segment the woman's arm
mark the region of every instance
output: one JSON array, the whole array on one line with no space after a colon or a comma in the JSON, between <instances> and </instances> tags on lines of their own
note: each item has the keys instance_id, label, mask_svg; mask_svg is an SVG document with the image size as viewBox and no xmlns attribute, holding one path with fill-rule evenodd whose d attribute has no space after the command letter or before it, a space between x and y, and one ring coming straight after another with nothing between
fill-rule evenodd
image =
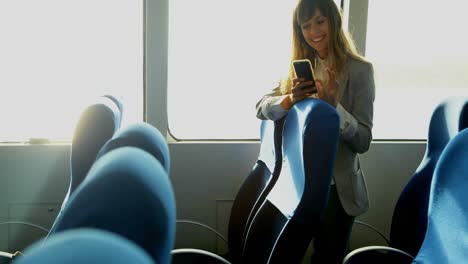
<instances>
[{"instance_id":1,"label":"woman's arm","mask_svg":"<svg viewBox=\"0 0 468 264\"><path fill-rule=\"evenodd\" d=\"M290 93L285 95L281 95L280 85L267 94L256 104L257 118L264 120L267 119L273 120L277 120L285 116L290 108L297 102L305 98L315 91L315 87L312 87L313 81L306 81L301 78L296 78L292 80L293 86Z\"/></svg>"},{"instance_id":2,"label":"woman's arm","mask_svg":"<svg viewBox=\"0 0 468 264\"><path fill-rule=\"evenodd\" d=\"M352 109L346 109L340 104L337 105L337 110L340 116L341 126L341 136L349 145L352 150L359 153L364 153L369 149L372 138L373 116L373 105L375 97L375 90L374 73L372 64L368 63L359 63L359 70L349 75L349 82L350 96L353 96L353 102Z\"/></svg>"},{"instance_id":3,"label":"woman's arm","mask_svg":"<svg viewBox=\"0 0 468 264\"><path fill-rule=\"evenodd\" d=\"M289 110L287 107L288 99L288 95L281 95L280 89L279 85L269 93L262 97L260 101L257 102L256 107L257 115L256 113L257 118L264 120L268 119L273 120L277 120L285 116Z\"/></svg>"}]
</instances>

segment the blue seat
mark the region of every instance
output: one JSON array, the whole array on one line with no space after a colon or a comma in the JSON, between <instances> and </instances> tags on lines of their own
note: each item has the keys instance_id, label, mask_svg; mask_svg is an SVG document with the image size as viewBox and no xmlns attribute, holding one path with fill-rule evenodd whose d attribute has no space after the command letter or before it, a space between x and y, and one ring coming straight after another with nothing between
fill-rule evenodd
<instances>
[{"instance_id":1,"label":"blue seat","mask_svg":"<svg viewBox=\"0 0 468 264\"><path fill-rule=\"evenodd\" d=\"M228 258L234 262L239 262L244 242L244 238L253 219L256 213L273 187L277 180L282 166L282 155L281 150L282 132L284 123L284 119L275 121L265 120L261 121L260 151L259 156L251 171L240 187L232 206L228 229L228 243L229 253Z\"/></svg>"},{"instance_id":2,"label":"blue seat","mask_svg":"<svg viewBox=\"0 0 468 264\"><path fill-rule=\"evenodd\" d=\"M80 228L92 228L104 230L118 234L133 242L145 250L156 263L167 264L171 263L171 251L174 245L175 235L175 200L173 190L165 169L151 154L138 148L132 147L120 147L102 155L94 164L83 182L71 196L67 205L50 232L49 240L53 238L56 234L68 230Z\"/></svg>"},{"instance_id":3,"label":"blue seat","mask_svg":"<svg viewBox=\"0 0 468 264\"><path fill-rule=\"evenodd\" d=\"M116 132L110 140L104 144L98 154L96 159L108 152L114 149L127 146L136 147L141 149L151 154L161 163L168 174L170 170L170 154L168 146L164 137L157 129L148 123L140 122L141 123L136 123L123 128Z\"/></svg>"},{"instance_id":4,"label":"blue seat","mask_svg":"<svg viewBox=\"0 0 468 264\"><path fill-rule=\"evenodd\" d=\"M404 251L412 255L416 255L424 239L426 231L429 197L432 178L435 166L442 152L449 141L460 131L468 127L468 98L449 98L440 103L435 109L431 117L428 134L428 138L425 155L418 168L405 187L400 196L397 202L393 213L390 236L390 246Z\"/></svg>"},{"instance_id":5,"label":"blue seat","mask_svg":"<svg viewBox=\"0 0 468 264\"><path fill-rule=\"evenodd\" d=\"M88 172L95 160L99 150L114 134L120 128L122 112L122 104L114 97L108 95L99 98L96 102L86 107L81 114L75 128L72 141L70 160L70 165L71 175L69 188L61 207L65 205L69 197L76 189L86 176Z\"/></svg>"},{"instance_id":6,"label":"blue seat","mask_svg":"<svg viewBox=\"0 0 468 264\"><path fill-rule=\"evenodd\" d=\"M338 143L339 131L339 117L335 109L323 101L316 99L305 99L294 106L289 112L284 123L282 148L283 160L281 171L277 181L256 214L249 228L246 238L241 263L300 263L311 240L316 233L327 201L331 181Z\"/></svg>"},{"instance_id":7,"label":"blue seat","mask_svg":"<svg viewBox=\"0 0 468 264\"><path fill-rule=\"evenodd\" d=\"M263 120L261 123L260 134L260 150L258 158L250 172L241 185L236 195L231 211L228 228L228 235L227 239L214 229L199 222L187 220L178 220L178 223L188 223L198 225L207 228L215 233L227 243L229 250L227 254L221 257L206 251L195 249L178 249L173 251L173 263L230 263L239 263L245 237L250 223L277 179L281 168L281 138L284 119L276 121Z\"/></svg>"},{"instance_id":8,"label":"blue seat","mask_svg":"<svg viewBox=\"0 0 468 264\"><path fill-rule=\"evenodd\" d=\"M262 144L259 159L265 158L269 162L259 166L270 169L274 159L275 165L273 174L265 176L257 175L258 179L252 182L266 182L266 188L262 191L259 199L263 199L255 211L255 204L248 223L247 230L242 238L244 242L240 257L227 260L211 253L200 250L186 249L178 249L173 251L173 263L215 263L219 264L234 263L297 263L301 260L312 237L316 231L322 212L326 205L338 143L339 123L339 118L336 110L323 101L315 99L306 99L294 106L285 119L275 124L275 142L278 138L282 140L282 144L271 144L272 132L264 133L264 129L273 129L273 122L269 121L262 122ZM280 153L274 154L273 149ZM320 126L310 125L320 123ZM271 138L266 140L266 136Z\"/></svg>"},{"instance_id":9,"label":"blue seat","mask_svg":"<svg viewBox=\"0 0 468 264\"><path fill-rule=\"evenodd\" d=\"M80 115L74 130L70 154L70 182L69 187L62 203L62 210L66 204L70 195L72 194L83 180L91 167L100 149L113 135L120 127L123 108L122 103L116 98L110 95L106 95L96 99L84 108ZM49 230L46 228L33 223L21 222L5 222L0 224L20 224L29 226L39 228L47 234Z\"/></svg>"},{"instance_id":10,"label":"blue seat","mask_svg":"<svg viewBox=\"0 0 468 264\"><path fill-rule=\"evenodd\" d=\"M464 129L452 139L444 149L440 156L435 168L431 186L428 210L428 217L426 233L422 245L413 260L413 256L401 250L387 247L367 247L355 250L346 256L344 264L371 263L422 263L426 264L433 263L465 263L468 258L468 205L467 201L468 179L468 129ZM376 251L384 251L391 252L379 259L368 259L368 252L372 254Z\"/></svg>"},{"instance_id":11,"label":"blue seat","mask_svg":"<svg viewBox=\"0 0 468 264\"><path fill-rule=\"evenodd\" d=\"M411 256L415 256L419 250L424 239L426 231L429 198L432 179L435 167L443 150L449 141L460 131L468 127L468 99L461 97L452 97L441 102L433 111L429 125L428 140L425 154L419 166L400 195L393 212L389 243L390 247L395 248L407 253ZM358 257L363 261L374 262L379 262L385 259L391 261L399 261L403 257L399 254L393 254L384 250L376 246L374 251L369 248L364 248ZM392 260L392 256L399 259Z\"/></svg>"},{"instance_id":12,"label":"blue seat","mask_svg":"<svg viewBox=\"0 0 468 264\"><path fill-rule=\"evenodd\" d=\"M429 203L429 209L427 229L424 241L415 259L414 263L466 263L468 259L468 191L468 129L465 129L456 136L448 144L441 155L440 160L436 165Z\"/></svg>"},{"instance_id":13,"label":"blue seat","mask_svg":"<svg viewBox=\"0 0 468 264\"><path fill-rule=\"evenodd\" d=\"M135 244L120 236L105 231L89 229L79 229L61 233L55 236L44 244L38 242L26 249L23 256L15 258L14 264L78 264L101 263L124 264L132 263L133 264L150 264L154 263L150 256Z\"/></svg>"},{"instance_id":14,"label":"blue seat","mask_svg":"<svg viewBox=\"0 0 468 264\"><path fill-rule=\"evenodd\" d=\"M122 122L124 113L124 107L122 101L116 97L112 95L106 94L108 95L103 95L103 97L107 98L114 102L117 107L119 111L118 110L119 115L117 121L118 119L121 123Z\"/></svg>"},{"instance_id":15,"label":"blue seat","mask_svg":"<svg viewBox=\"0 0 468 264\"><path fill-rule=\"evenodd\" d=\"M419 250L424 239L426 231L429 198L432 179L435 167L443 150L449 141L460 131L468 127L468 98L453 97L442 101L433 111L429 125L428 136L428 140L425 154L419 166L403 190L395 206L393 213L390 234L390 239L386 239L389 246L407 253L411 256L415 256ZM394 262L408 261L411 257L405 257L400 254L393 254L394 250L388 251L380 247L367 247L359 251L359 257L363 263L381 263L385 260L391 263ZM357 261L354 263L362 263Z\"/></svg>"}]
</instances>

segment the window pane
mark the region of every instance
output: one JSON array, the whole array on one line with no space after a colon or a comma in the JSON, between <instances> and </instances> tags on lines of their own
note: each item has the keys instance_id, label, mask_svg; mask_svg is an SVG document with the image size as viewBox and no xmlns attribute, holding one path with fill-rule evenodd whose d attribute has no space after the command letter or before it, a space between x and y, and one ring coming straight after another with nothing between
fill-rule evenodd
<instances>
[{"instance_id":1,"label":"window pane","mask_svg":"<svg viewBox=\"0 0 468 264\"><path fill-rule=\"evenodd\" d=\"M374 124L374 139L422 139L427 138L427 130L431 114L437 103L449 96L468 95L468 39L465 33L467 1L463 0L430 1L424 0L395 0L393 1L369 1L369 12L367 34L366 55L374 64L376 80L376 94Z\"/></svg>"},{"instance_id":2,"label":"window pane","mask_svg":"<svg viewBox=\"0 0 468 264\"><path fill-rule=\"evenodd\" d=\"M82 108L91 99L104 94L111 94L122 99L124 104L124 123L143 120L143 1L103 0L82 0L78 1L62 0L21 0L19 1L0 1L0 30L2 37L0 44L0 87L1 91L0 102L0 121L2 125L0 131L0 141L23 141L33 137L48 138L54 140L71 140L76 120Z\"/></svg>"},{"instance_id":3,"label":"window pane","mask_svg":"<svg viewBox=\"0 0 468 264\"><path fill-rule=\"evenodd\" d=\"M171 0L169 4L169 54L168 83L168 120L170 131L176 138L189 139L242 139L259 137L259 121L255 116L255 104L262 96L276 86L280 78L287 73L290 57L292 12L296 1L272 0L242 0L234 1L212 0L189 1Z\"/></svg>"}]
</instances>

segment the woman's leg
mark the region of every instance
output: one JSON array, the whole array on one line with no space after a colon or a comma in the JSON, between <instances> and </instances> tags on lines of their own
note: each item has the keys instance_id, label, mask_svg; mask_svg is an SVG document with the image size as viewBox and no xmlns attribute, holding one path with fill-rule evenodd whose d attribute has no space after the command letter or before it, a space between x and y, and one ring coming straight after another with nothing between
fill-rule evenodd
<instances>
[{"instance_id":1,"label":"woman's leg","mask_svg":"<svg viewBox=\"0 0 468 264\"><path fill-rule=\"evenodd\" d=\"M325 212L324 219L321 225L318 233L314 240L314 253L311 258L311 264L328 264L341 263L347 251L349 238L354 221L354 217L347 215L342 206L337 193L335 185L331 185L329 199Z\"/></svg>"}]
</instances>

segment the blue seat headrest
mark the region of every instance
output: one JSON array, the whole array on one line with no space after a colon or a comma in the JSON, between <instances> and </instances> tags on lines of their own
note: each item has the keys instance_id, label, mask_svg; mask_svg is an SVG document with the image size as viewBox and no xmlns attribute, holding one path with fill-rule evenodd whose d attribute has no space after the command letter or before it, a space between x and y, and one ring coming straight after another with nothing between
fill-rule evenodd
<instances>
[{"instance_id":1,"label":"blue seat headrest","mask_svg":"<svg viewBox=\"0 0 468 264\"><path fill-rule=\"evenodd\" d=\"M305 221L313 225L310 220L318 221L327 201L329 188L331 182L338 143L339 133L339 117L335 109L320 99L304 99L295 105L289 112L284 123L283 134L283 163L281 173L278 180L267 198L286 216L292 216L299 221Z\"/></svg>"},{"instance_id":2,"label":"blue seat headrest","mask_svg":"<svg viewBox=\"0 0 468 264\"><path fill-rule=\"evenodd\" d=\"M438 105L432 114L429 126L428 141L427 151L426 155L429 156L434 152L438 152L437 155L441 152L449 141L460 131L468 127L468 98L458 97L452 97L445 100Z\"/></svg>"},{"instance_id":3,"label":"blue seat headrest","mask_svg":"<svg viewBox=\"0 0 468 264\"><path fill-rule=\"evenodd\" d=\"M168 174L170 170L170 155L167 143L163 135L156 128L149 124L141 122L143 123L136 123L120 129L101 149L98 154L98 158L103 155L114 149L127 146L137 147L153 155L163 166Z\"/></svg>"},{"instance_id":4,"label":"blue seat headrest","mask_svg":"<svg viewBox=\"0 0 468 264\"><path fill-rule=\"evenodd\" d=\"M91 167L100 149L113 135L119 129L121 122L121 116L120 111L115 103L110 99L106 97L101 97L84 109L80 116L74 131L72 142L70 162L71 174L71 178L70 185L67 197L74 191L83 180Z\"/></svg>"},{"instance_id":5,"label":"blue seat headrest","mask_svg":"<svg viewBox=\"0 0 468 264\"><path fill-rule=\"evenodd\" d=\"M436 166L432 183L429 203L427 232L420 250L416 258L416 263L465 263L468 258L468 205L467 201L468 197L468 129L464 129L450 141L442 153Z\"/></svg>"},{"instance_id":6,"label":"blue seat headrest","mask_svg":"<svg viewBox=\"0 0 468 264\"><path fill-rule=\"evenodd\" d=\"M101 229L118 234L132 241L141 247L158 263L170 263L170 252L174 244L176 215L175 210L175 200L173 190L166 172L160 163L150 154L140 149L133 147L121 147L103 155L93 165L87 177L74 193L50 232L50 237L59 232L82 227Z\"/></svg>"},{"instance_id":7,"label":"blue seat headrest","mask_svg":"<svg viewBox=\"0 0 468 264\"><path fill-rule=\"evenodd\" d=\"M65 263L70 264L99 263L128 264L128 263L137 264L150 264L154 263L148 254L139 247L130 241L118 235L100 230L92 229L78 229L61 233L55 236L44 244L38 242L27 248L23 255L16 259L13 263L20 264L34 264L38 263L57 264L61 264Z\"/></svg>"},{"instance_id":8,"label":"blue seat headrest","mask_svg":"<svg viewBox=\"0 0 468 264\"><path fill-rule=\"evenodd\" d=\"M400 195L394 210L391 227L390 238L391 246L404 250L412 255L416 255L424 239L427 223L427 216L430 188L435 166L439 159L440 155L447 144L457 133L468 126L468 98L458 97L454 97L443 100L433 111L429 125L428 138L425 155L417 169Z\"/></svg>"},{"instance_id":9,"label":"blue seat headrest","mask_svg":"<svg viewBox=\"0 0 468 264\"><path fill-rule=\"evenodd\" d=\"M111 101L115 103L115 104L118 108L120 115L119 117L120 119L121 122L123 118L124 108L123 104L121 100L121 99L118 98L112 95L104 95L103 97L110 99Z\"/></svg>"}]
</instances>

